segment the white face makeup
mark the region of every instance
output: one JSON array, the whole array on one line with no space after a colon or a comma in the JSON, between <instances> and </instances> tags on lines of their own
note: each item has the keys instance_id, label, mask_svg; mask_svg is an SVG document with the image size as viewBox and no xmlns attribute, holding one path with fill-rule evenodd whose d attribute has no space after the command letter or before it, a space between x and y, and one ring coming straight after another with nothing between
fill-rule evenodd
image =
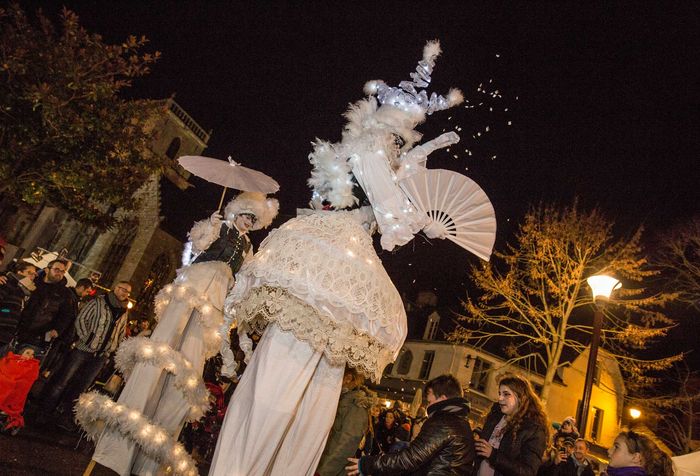
<instances>
[{"instance_id":1,"label":"white face makeup","mask_svg":"<svg viewBox=\"0 0 700 476\"><path fill-rule=\"evenodd\" d=\"M500 406L502 412L506 415L510 416L516 413L519 405L518 399L516 395L509 387L505 385L501 385L499 388L498 397L498 403Z\"/></svg>"},{"instance_id":2,"label":"white face makeup","mask_svg":"<svg viewBox=\"0 0 700 476\"><path fill-rule=\"evenodd\" d=\"M246 232L251 229L254 223L252 216L247 214L240 214L235 216L234 225L242 232Z\"/></svg>"}]
</instances>

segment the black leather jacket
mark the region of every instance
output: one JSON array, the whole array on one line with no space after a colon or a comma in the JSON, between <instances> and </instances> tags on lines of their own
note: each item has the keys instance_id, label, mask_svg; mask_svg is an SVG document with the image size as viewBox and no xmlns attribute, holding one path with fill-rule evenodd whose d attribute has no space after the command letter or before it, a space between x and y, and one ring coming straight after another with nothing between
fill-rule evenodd
<instances>
[{"instance_id":1,"label":"black leather jacket","mask_svg":"<svg viewBox=\"0 0 700 476\"><path fill-rule=\"evenodd\" d=\"M503 436L498 449L494 448L488 460L495 470L495 476L535 476L541 464L547 441L547 430L534 421L523 421L515 435L512 430L507 430ZM503 415L498 404L494 404L487 418L480 438L488 440L497 424L501 419ZM482 458L478 458L477 469L481 463Z\"/></svg>"},{"instance_id":2,"label":"black leather jacket","mask_svg":"<svg viewBox=\"0 0 700 476\"><path fill-rule=\"evenodd\" d=\"M18 342L44 346L44 334L54 328L60 337L74 323L77 313L77 298L72 290L66 287L68 281L64 278L55 283L47 283L42 279L35 280L36 288L31 295L24 308L18 328Z\"/></svg>"},{"instance_id":3,"label":"black leather jacket","mask_svg":"<svg viewBox=\"0 0 700 476\"><path fill-rule=\"evenodd\" d=\"M407 448L397 453L386 454L379 456L365 456L360 459L360 468L363 475L382 475L465 475L469 476L473 474L475 455L473 435L468 419L469 403L462 398L451 398L434 404L428 407L429 418L425 421L420 432Z\"/></svg>"}]
</instances>

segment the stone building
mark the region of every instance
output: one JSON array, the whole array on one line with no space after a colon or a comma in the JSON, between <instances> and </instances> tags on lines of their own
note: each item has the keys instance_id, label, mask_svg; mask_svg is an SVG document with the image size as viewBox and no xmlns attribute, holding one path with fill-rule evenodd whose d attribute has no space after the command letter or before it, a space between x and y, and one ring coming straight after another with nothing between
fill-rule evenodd
<instances>
[{"instance_id":1,"label":"stone building","mask_svg":"<svg viewBox=\"0 0 700 476\"><path fill-rule=\"evenodd\" d=\"M206 131L171 98L163 102L167 112L158 129L152 148L155 153L166 157L172 162L162 175L154 175L136 192L141 204L140 209L126 217L126 224L118 229L101 233L70 218L59 209L48 206L40 206L15 218L12 229L1 230L9 243L6 254L6 263L14 257L20 258L39 248L54 251L64 250L63 254L74 263L70 273L77 278L99 274L99 284L110 289L117 280L130 280L134 286L132 295L141 305L140 314L146 314L150 303L160 287L174 278L176 270L179 266L183 243L162 227L161 188L172 183L182 191L188 187L189 174L176 163L176 159L183 155L200 155L207 146L211 133Z\"/></svg>"}]
</instances>

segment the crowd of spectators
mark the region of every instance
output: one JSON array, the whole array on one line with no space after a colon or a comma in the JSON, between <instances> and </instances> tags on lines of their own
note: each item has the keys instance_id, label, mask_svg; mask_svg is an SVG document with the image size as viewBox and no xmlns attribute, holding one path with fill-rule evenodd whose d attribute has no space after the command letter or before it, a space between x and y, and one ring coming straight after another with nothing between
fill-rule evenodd
<instances>
[{"instance_id":1,"label":"crowd of spectators","mask_svg":"<svg viewBox=\"0 0 700 476\"><path fill-rule=\"evenodd\" d=\"M38 427L53 425L71 432L76 430L73 418L73 405L77 396L93 384L97 376L111 360L121 340L126 337L128 300L131 292L131 284L125 281L118 282L112 290L97 291L93 282L86 278L80 279L70 288L66 276L70 263L62 259L55 259L41 269L25 260L16 261L0 278L0 431L15 435L24 425L24 408L31 417L27 422ZM148 325L138 325L137 334L145 335L149 332Z\"/></svg>"},{"instance_id":2,"label":"crowd of spectators","mask_svg":"<svg viewBox=\"0 0 700 476\"><path fill-rule=\"evenodd\" d=\"M553 434L546 412L527 379L508 373L499 379L498 398L480 426L472 430L469 401L464 397L461 385L454 376L444 375L429 381L425 388L427 404L411 416L398 407L388 408L379 405L376 394L365 387L363 377L351 368L346 368L336 416L317 470L317 475L448 474L478 476L591 476L605 473L609 476L671 476L673 472L670 458L650 436L634 431L622 431L609 451L609 463L605 469L590 454L590 442L580 437L574 417L565 418ZM128 321L127 305L131 291L131 283L122 280L106 293L96 293L92 281L81 278L74 287L67 287L66 273L69 264L58 258L42 269L22 260L0 276L0 430L14 434L24 426L23 412L28 396L32 417L29 423L39 426L54 424L67 431L76 431L72 411L75 399L92 385L100 373L107 369L120 342L128 336L150 336L150 321ZM182 436L187 446L204 459L211 456L228 400L237 382L221 380L218 370L220 363L210 367L207 385L216 403L202 421L186 427Z\"/></svg>"}]
</instances>

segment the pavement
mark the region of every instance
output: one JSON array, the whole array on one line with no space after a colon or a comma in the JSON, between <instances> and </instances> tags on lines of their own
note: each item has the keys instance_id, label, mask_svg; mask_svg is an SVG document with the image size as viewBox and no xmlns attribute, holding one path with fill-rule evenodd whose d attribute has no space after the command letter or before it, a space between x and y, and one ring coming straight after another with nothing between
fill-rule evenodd
<instances>
[{"instance_id":1,"label":"pavement","mask_svg":"<svg viewBox=\"0 0 700 476\"><path fill-rule=\"evenodd\" d=\"M80 437L76 434L71 434L50 425L40 428L25 427L17 436L0 434L0 472L3 476L81 476L90 461L94 446L85 439ZM91 476L112 476L117 474L106 468L96 467Z\"/></svg>"},{"instance_id":2,"label":"pavement","mask_svg":"<svg viewBox=\"0 0 700 476\"><path fill-rule=\"evenodd\" d=\"M82 476L90 461L94 450L94 444L77 432L71 433L60 429L51 422L41 426L33 423L30 415L25 427L15 436L0 433L0 476ZM116 476L117 473L96 463L90 476ZM207 474L209 468L207 463L202 463L199 467L199 472L203 475Z\"/></svg>"}]
</instances>

